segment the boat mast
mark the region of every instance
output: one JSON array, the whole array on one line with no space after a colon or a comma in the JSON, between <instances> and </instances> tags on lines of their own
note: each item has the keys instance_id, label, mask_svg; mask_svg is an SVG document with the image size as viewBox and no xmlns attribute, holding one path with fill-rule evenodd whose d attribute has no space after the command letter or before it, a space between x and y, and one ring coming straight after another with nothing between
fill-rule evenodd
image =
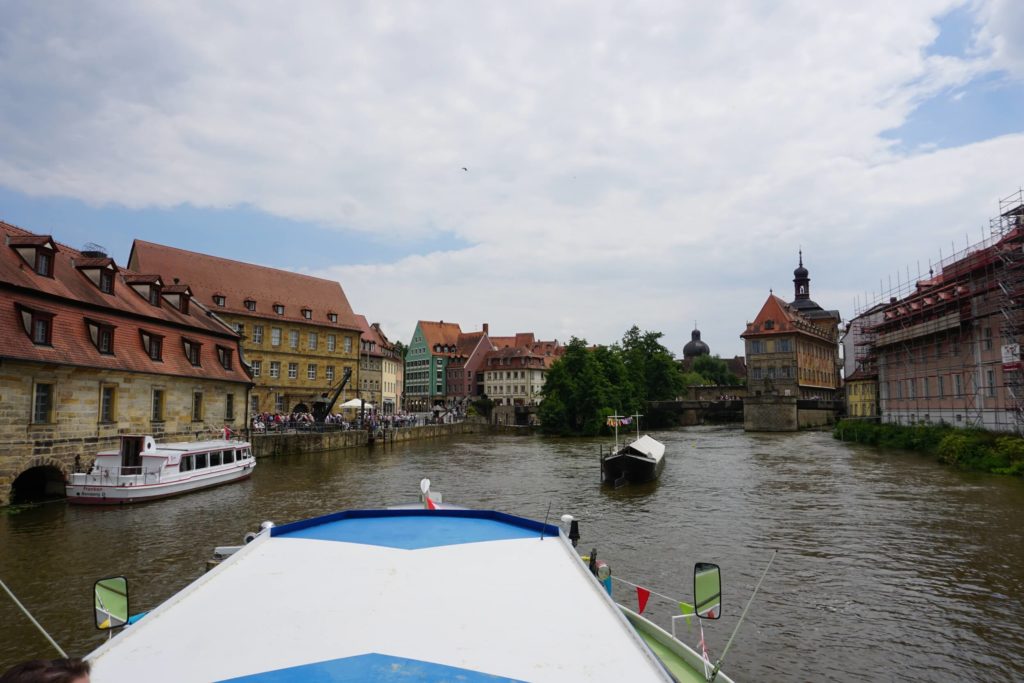
<instances>
[{"instance_id":1,"label":"boat mast","mask_svg":"<svg viewBox=\"0 0 1024 683\"><path fill-rule=\"evenodd\" d=\"M617 453L619 449L618 433L619 421L626 416L614 415L609 416L610 419L613 419L614 423L615 437L615 452Z\"/></svg>"},{"instance_id":2,"label":"boat mast","mask_svg":"<svg viewBox=\"0 0 1024 683\"><path fill-rule=\"evenodd\" d=\"M632 417L635 419L636 423L637 436L637 440L641 439L640 438L640 423L639 419L644 416L641 414L634 414Z\"/></svg>"}]
</instances>

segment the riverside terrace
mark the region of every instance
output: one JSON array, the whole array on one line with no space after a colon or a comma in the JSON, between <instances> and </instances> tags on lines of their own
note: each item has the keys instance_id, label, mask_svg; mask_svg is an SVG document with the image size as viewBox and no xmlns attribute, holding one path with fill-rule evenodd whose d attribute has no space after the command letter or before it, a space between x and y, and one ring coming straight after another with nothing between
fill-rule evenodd
<instances>
[{"instance_id":1,"label":"riverside terrace","mask_svg":"<svg viewBox=\"0 0 1024 683\"><path fill-rule=\"evenodd\" d=\"M383 428L376 432L355 428L345 428L341 425L315 424L308 428L299 427L294 429L259 433L253 433L250 439L255 457L304 454L378 445L383 447L408 441L487 433L491 428L484 422L473 419L449 423L394 427Z\"/></svg>"}]
</instances>

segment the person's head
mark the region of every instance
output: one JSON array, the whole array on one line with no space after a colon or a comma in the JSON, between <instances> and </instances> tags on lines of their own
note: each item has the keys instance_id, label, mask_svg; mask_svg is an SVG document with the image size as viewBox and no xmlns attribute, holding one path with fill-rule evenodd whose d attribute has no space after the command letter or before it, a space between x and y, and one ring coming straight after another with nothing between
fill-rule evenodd
<instances>
[{"instance_id":1,"label":"person's head","mask_svg":"<svg viewBox=\"0 0 1024 683\"><path fill-rule=\"evenodd\" d=\"M0 683L90 683L90 667L89 663L77 658L69 659L35 660L16 665L0 676Z\"/></svg>"}]
</instances>

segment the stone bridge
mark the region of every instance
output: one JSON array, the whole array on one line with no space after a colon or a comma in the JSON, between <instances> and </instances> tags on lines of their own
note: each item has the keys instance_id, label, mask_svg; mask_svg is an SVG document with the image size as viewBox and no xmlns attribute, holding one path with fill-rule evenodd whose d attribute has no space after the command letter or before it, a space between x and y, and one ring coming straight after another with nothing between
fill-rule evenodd
<instances>
[{"instance_id":1,"label":"stone bridge","mask_svg":"<svg viewBox=\"0 0 1024 683\"><path fill-rule=\"evenodd\" d=\"M118 438L116 434L106 438L97 437L79 438L55 438L44 430L40 430L21 443L0 443L0 506L51 497L64 497L64 483L70 473L75 471L77 457L79 467L88 467L97 451L118 447Z\"/></svg>"},{"instance_id":2,"label":"stone bridge","mask_svg":"<svg viewBox=\"0 0 1024 683\"><path fill-rule=\"evenodd\" d=\"M656 412L667 415L678 425L687 426L710 423L743 422L743 401L739 399L728 399L726 400L686 400L649 402L648 409L652 413Z\"/></svg>"}]
</instances>

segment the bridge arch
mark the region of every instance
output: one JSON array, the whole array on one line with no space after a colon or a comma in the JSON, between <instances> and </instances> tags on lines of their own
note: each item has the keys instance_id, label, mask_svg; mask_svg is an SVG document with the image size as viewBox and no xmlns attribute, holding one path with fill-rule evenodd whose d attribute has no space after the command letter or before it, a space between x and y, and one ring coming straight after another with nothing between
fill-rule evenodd
<instances>
[{"instance_id":1,"label":"bridge arch","mask_svg":"<svg viewBox=\"0 0 1024 683\"><path fill-rule=\"evenodd\" d=\"M56 498L62 498L65 494L65 483L67 476L67 467L58 460L48 457L41 458L37 457L26 462L12 482L8 496L10 504L17 504L35 502Z\"/></svg>"}]
</instances>

